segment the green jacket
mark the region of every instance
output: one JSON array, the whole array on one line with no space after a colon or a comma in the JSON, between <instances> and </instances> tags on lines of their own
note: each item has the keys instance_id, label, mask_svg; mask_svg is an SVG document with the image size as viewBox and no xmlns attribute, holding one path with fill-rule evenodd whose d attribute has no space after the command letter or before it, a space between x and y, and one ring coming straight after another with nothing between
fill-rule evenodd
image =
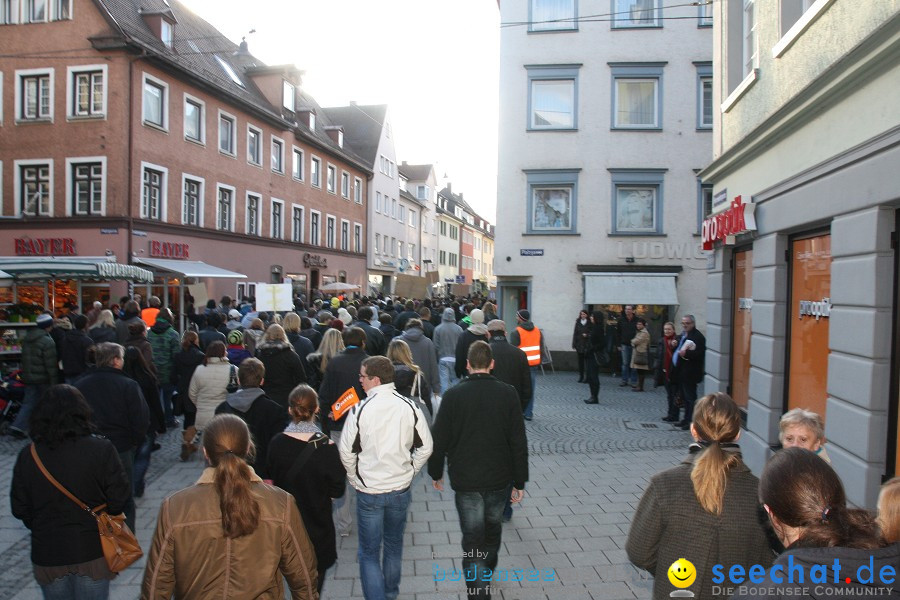
<instances>
[{"instance_id":1,"label":"green jacket","mask_svg":"<svg viewBox=\"0 0 900 600\"><path fill-rule=\"evenodd\" d=\"M29 330L23 341L22 352L22 360L23 378L26 384L35 385L43 384L52 385L59 383L59 372L58 359L55 344L47 329L36 327Z\"/></svg>"},{"instance_id":2,"label":"green jacket","mask_svg":"<svg viewBox=\"0 0 900 600\"><path fill-rule=\"evenodd\" d=\"M156 323L150 329L147 335L147 339L152 349L153 362L156 368L157 378L161 385L172 383L173 379L174 356L181 350L179 335L165 319L157 318Z\"/></svg>"}]
</instances>

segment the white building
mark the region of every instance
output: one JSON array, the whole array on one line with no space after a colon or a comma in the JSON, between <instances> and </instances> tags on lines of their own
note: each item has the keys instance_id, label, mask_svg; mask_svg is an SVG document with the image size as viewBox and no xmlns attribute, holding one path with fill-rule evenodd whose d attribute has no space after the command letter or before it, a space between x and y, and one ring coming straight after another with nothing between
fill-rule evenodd
<instances>
[{"instance_id":1,"label":"white building","mask_svg":"<svg viewBox=\"0 0 900 600\"><path fill-rule=\"evenodd\" d=\"M649 319L651 335L657 340L664 322L685 311L696 315L700 329L704 328L706 260L698 246L704 192L695 173L710 161L712 139L712 37L708 6L663 7L660 0L526 0L501 2L501 36L498 216L502 216L496 237L496 269L500 317L513 326L517 309L528 308L557 360L569 358L573 324L581 308L602 309L616 315L625 303L638 304L638 312Z\"/></svg>"},{"instance_id":2,"label":"white building","mask_svg":"<svg viewBox=\"0 0 900 600\"><path fill-rule=\"evenodd\" d=\"M417 202L420 206L419 227L419 245L421 249L415 263L421 268L415 272L424 276L431 272L438 272L438 249L437 216L436 212L437 204L437 178L432 164L416 165L411 165L404 161L399 168L401 176L405 177L405 189Z\"/></svg>"}]
</instances>

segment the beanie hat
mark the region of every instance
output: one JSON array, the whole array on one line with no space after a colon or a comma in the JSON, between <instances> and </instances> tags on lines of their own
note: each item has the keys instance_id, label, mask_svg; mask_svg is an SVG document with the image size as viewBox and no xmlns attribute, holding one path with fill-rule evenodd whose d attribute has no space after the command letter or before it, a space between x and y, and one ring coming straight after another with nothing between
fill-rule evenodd
<instances>
[{"instance_id":1,"label":"beanie hat","mask_svg":"<svg viewBox=\"0 0 900 600\"><path fill-rule=\"evenodd\" d=\"M470 319L473 324L479 324L484 323L484 314L482 310L478 309L473 309L469 314Z\"/></svg>"},{"instance_id":2,"label":"beanie hat","mask_svg":"<svg viewBox=\"0 0 900 600\"><path fill-rule=\"evenodd\" d=\"M236 329L228 333L227 341L229 345L243 345L243 331Z\"/></svg>"},{"instance_id":3,"label":"beanie hat","mask_svg":"<svg viewBox=\"0 0 900 600\"><path fill-rule=\"evenodd\" d=\"M332 297L331 300L331 304L332 308L336 308L340 306L340 300L336 297Z\"/></svg>"},{"instance_id":4,"label":"beanie hat","mask_svg":"<svg viewBox=\"0 0 900 600\"><path fill-rule=\"evenodd\" d=\"M517 313L517 317L523 321L529 321L530 319L530 313L528 310L524 309L520 309Z\"/></svg>"},{"instance_id":5,"label":"beanie hat","mask_svg":"<svg viewBox=\"0 0 900 600\"><path fill-rule=\"evenodd\" d=\"M48 328L52 326L54 320L51 314L44 313L38 316L36 320L37 326L41 328Z\"/></svg>"},{"instance_id":6,"label":"beanie hat","mask_svg":"<svg viewBox=\"0 0 900 600\"><path fill-rule=\"evenodd\" d=\"M506 326L505 322L500 319L492 319L487 326L488 331L499 331L506 332Z\"/></svg>"}]
</instances>

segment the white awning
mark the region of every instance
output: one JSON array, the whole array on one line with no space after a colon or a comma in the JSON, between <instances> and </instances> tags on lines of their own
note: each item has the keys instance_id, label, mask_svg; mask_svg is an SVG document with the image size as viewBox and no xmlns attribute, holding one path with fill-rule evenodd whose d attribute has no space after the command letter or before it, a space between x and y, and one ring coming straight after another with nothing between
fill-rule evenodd
<instances>
[{"instance_id":1,"label":"white awning","mask_svg":"<svg viewBox=\"0 0 900 600\"><path fill-rule=\"evenodd\" d=\"M20 281L25 280L58 279L128 280L139 282L153 282L153 275L149 270L133 265L127 265L114 262L114 257L0 257L0 267L6 276Z\"/></svg>"},{"instance_id":2,"label":"white awning","mask_svg":"<svg viewBox=\"0 0 900 600\"><path fill-rule=\"evenodd\" d=\"M676 274L670 273L584 273L584 304L639 304L673 306L679 304L676 289Z\"/></svg>"},{"instance_id":3,"label":"white awning","mask_svg":"<svg viewBox=\"0 0 900 600\"><path fill-rule=\"evenodd\" d=\"M246 275L211 265L201 261L190 261L167 259L159 259L135 258L136 262L146 265L154 270L163 271L183 277L200 278L218 278L247 279Z\"/></svg>"}]
</instances>

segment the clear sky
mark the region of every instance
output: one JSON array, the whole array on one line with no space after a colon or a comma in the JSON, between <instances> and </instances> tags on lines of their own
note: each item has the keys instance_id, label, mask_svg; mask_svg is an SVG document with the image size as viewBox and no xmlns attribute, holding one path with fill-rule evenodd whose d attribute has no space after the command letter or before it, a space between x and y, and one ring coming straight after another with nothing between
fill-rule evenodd
<instances>
[{"instance_id":1,"label":"clear sky","mask_svg":"<svg viewBox=\"0 0 900 600\"><path fill-rule=\"evenodd\" d=\"M439 179L447 174L455 192L464 192L466 201L485 218L495 223L498 109L499 9L496 0L181 0L186 5L237 43L246 35L250 52L268 64L294 64L305 71L303 88L323 106L347 105L351 100L363 104L388 104L391 112L398 162L435 164Z\"/></svg>"}]
</instances>

